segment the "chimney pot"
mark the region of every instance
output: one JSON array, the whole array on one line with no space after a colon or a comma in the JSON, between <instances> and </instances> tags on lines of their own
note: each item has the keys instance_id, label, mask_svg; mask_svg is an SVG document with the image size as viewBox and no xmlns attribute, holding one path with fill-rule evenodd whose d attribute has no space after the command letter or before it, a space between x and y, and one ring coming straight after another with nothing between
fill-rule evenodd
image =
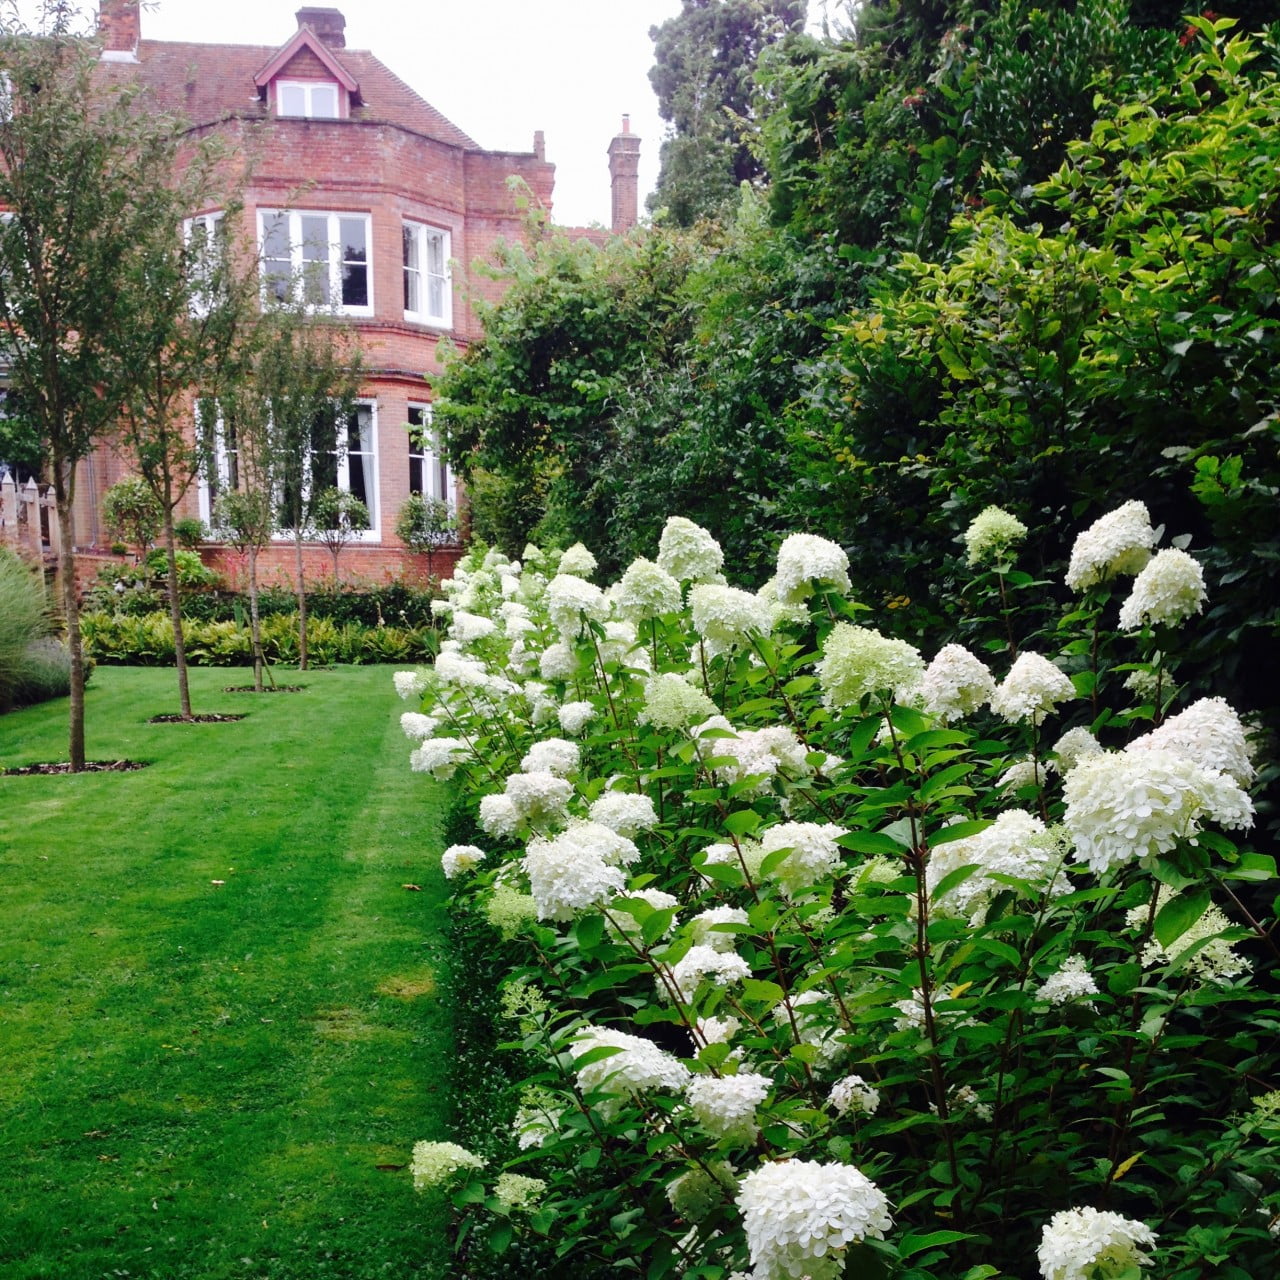
<instances>
[{"instance_id":1,"label":"chimney pot","mask_svg":"<svg viewBox=\"0 0 1280 1280\"><path fill-rule=\"evenodd\" d=\"M544 130L536 130L534 133L534 139L533 148L535 156L539 161L545 161L546 157L545 138Z\"/></svg>"}]
</instances>

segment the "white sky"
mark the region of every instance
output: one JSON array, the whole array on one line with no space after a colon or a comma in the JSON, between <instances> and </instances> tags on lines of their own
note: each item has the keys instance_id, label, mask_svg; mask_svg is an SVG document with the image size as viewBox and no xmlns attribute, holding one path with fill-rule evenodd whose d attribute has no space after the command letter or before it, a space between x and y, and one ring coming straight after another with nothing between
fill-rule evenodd
<instances>
[{"instance_id":1,"label":"white sky","mask_svg":"<svg viewBox=\"0 0 1280 1280\"><path fill-rule=\"evenodd\" d=\"M555 218L564 225L608 224L611 205L607 149L626 112L641 142L640 207L657 179L659 147L664 130L646 74L654 59L648 28L680 12L680 0L464 0L460 4L434 0L326 0L345 14L347 46L370 50L423 97L487 149L532 151L534 130L544 130L548 159L556 164ZM223 43L281 45L296 31L296 0L144 0L143 38ZM96 14L96 4L82 3L83 11Z\"/></svg>"}]
</instances>

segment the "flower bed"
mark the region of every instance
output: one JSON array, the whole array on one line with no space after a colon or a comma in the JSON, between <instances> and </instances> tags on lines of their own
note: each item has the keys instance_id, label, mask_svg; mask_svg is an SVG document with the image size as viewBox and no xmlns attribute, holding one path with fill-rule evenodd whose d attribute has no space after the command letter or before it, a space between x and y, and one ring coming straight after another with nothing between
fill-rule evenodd
<instances>
[{"instance_id":1,"label":"flower bed","mask_svg":"<svg viewBox=\"0 0 1280 1280\"><path fill-rule=\"evenodd\" d=\"M782 543L775 578L756 594L727 586L717 544L688 520L669 520L654 562L639 560L605 590L587 549L464 559L437 607L450 632L432 671L398 673L413 769L456 780L459 798L444 862L462 935L491 957L471 986L495 974L510 1090L470 1103L482 1114L503 1105L509 1126L462 1146L419 1143L413 1162L419 1186L449 1186L458 1212L458 1275L503 1275L503 1253L566 1276L970 1279L1039 1273L1048 1280L1130 1276L1152 1260L1160 1277L1245 1279L1274 1270L1280 1100L1273 1013L1275 862L1224 835L1252 827L1254 762L1237 712L1178 683L1177 629L1204 607L1207 587L1192 554L1159 551L1145 510L1128 503L1122 519L1084 532L1072 563L1076 595L1054 634L1018 635L1018 596L1045 588L1011 567L1021 527L987 511L967 534L975 597L992 600L984 659L952 643L931 656L877 629L852 591L845 552L809 534Z\"/></svg>"}]
</instances>

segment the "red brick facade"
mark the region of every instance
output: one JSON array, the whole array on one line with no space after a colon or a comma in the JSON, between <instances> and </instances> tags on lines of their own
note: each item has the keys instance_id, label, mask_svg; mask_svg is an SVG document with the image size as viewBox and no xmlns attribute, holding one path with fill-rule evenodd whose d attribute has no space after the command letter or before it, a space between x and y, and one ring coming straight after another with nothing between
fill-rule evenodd
<instances>
[{"instance_id":1,"label":"red brick facade","mask_svg":"<svg viewBox=\"0 0 1280 1280\"><path fill-rule=\"evenodd\" d=\"M370 504L375 528L342 552L343 576L380 581L408 560L393 532L399 508L410 492L410 407L429 407L440 368L438 345L446 339L462 347L480 335L472 298L494 299L499 285L473 266L492 258L496 242L520 238L523 224L510 181L518 178L536 202L551 208L554 171L538 138L529 152L487 152L411 90L369 52L345 48L345 21L336 9L301 9L298 27L279 48L149 41L141 37L137 0L101 0L99 33L104 45L103 76L139 80L161 109L179 112L198 135L215 130L237 143L251 132L254 161L245 199L245 234L260 242L262 210L347 216L366 228L369 305L346 317L361 339L366 376L361 395L371 416ZM452 313L430 324L406 312L405 226L448 249ZM76 514L77 542L100 550L108 539L99 515L101 496L128 469L123 459L105 449L84 465ZM311 86L334 86L337 119L281 115L279 85L286 81L310 104ZM269 551L270 572L285 578L293 562L291 543ZM207 500L193 490L178 515L207 515ZM317 546L307 568L331 572L324 546Z\"/></svg>"}]
</instances>

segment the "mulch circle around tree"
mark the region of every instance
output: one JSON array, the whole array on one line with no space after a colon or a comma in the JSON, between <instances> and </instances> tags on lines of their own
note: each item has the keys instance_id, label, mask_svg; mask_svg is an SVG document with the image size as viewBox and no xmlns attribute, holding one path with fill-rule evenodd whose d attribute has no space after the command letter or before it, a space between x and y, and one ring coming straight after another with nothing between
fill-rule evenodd
<instances>
[{"instance_id":1,"label":"mulch circle around tree","mask_svg":"<svg viewBox=\"0 0 1280 1280\"><path fill-rule=\"evenodd\" d=\"M147 723L158 724L165 724L176 723L185 724L208 723L218 723L239 721L245 718L245 714L221 714L213 713L185 716L175 713L152 716Z\"/></svg>"},{"instance_id":2,"label":"mulch circle around tree","mask_svg":"<svg viewBox=\"0 0 1280 1280\"><path fill-rule=\"evenodd\" d=\"M7 776L56 775L73 773L70 762L47 762L0 769L0 775ZM86 762L81 772L129 772L147 768L150 762L120 760L118 761L96 761Z\"/></svg>"},{"instance_id":3,"label":"mulch circle around tree","mask_svg":"<svg viewBox=\"0 0 1280 1280\"><path fill-rule=\"evenodd\" d=\"M265 686L260 692L253 686L227 686L222 689L223 693L294 693L304 691L307 686L289 685Z\"/></svg>"}]
</instances>

